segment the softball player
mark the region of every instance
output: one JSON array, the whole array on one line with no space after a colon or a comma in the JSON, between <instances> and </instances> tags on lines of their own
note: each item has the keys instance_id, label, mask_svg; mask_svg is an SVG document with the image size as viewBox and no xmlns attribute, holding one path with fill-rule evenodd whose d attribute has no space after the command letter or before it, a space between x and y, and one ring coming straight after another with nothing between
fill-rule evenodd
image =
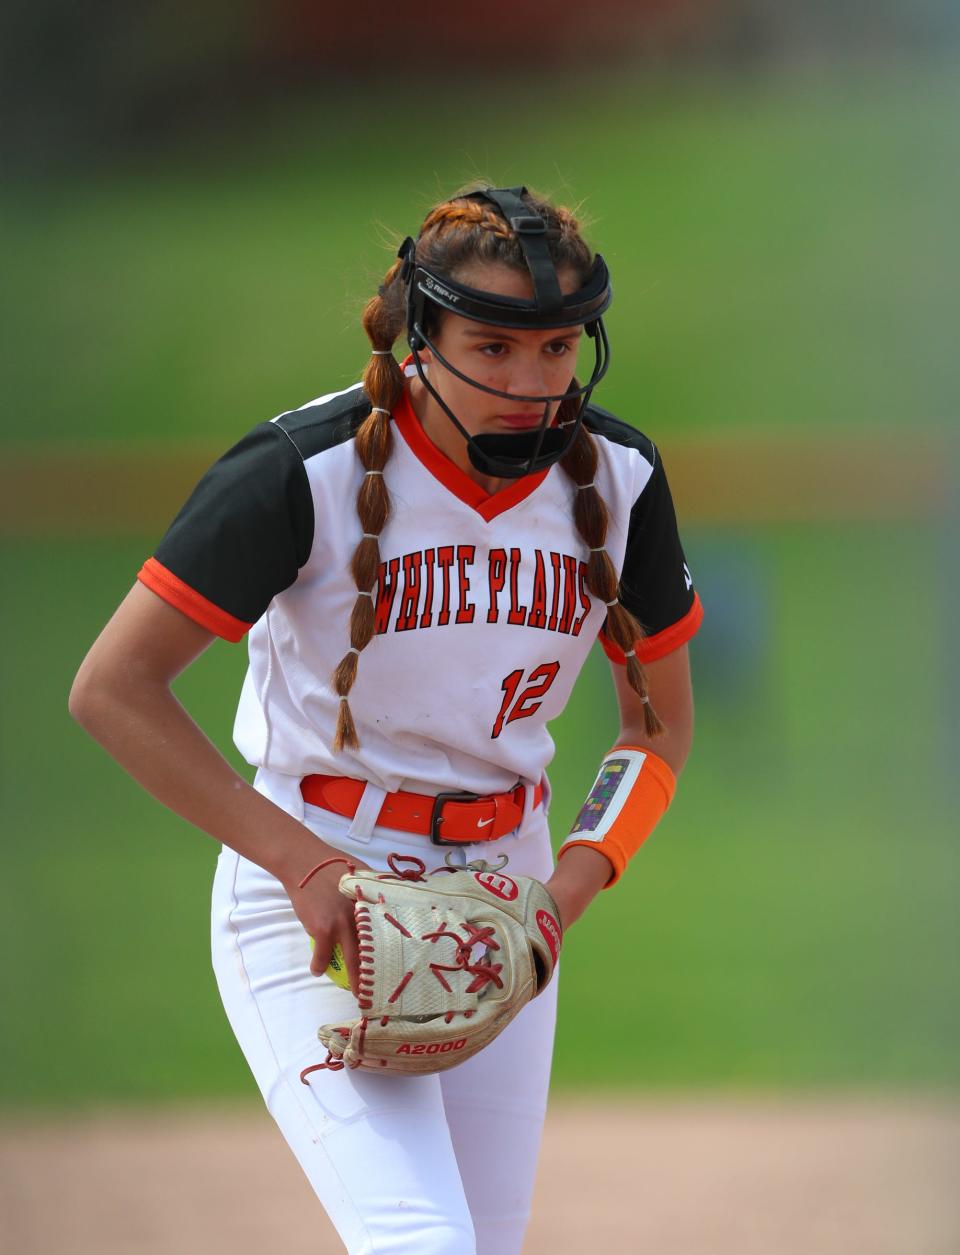
<instances>
[{"instance_id":1,"label":"softball player","mask_svg":"<svg viewBox=\"0 0 960 1255\"><path fill-rule=\"evenodd\" d=\"M481 188L436 205L386 276L362 317L373 350L361 384L320 398L256 427L209 469L81 666L70 701L74 716L155 796L222 844L213 894L213 960L225 1008L268 1106L349 1251L503 1255L521 1250L546 1102L555 1013L555 982L479 1055L442 1074L407 1077L318 1068L317 1026L355 1015L354 997L324 974L337 942L355 982L358 959L351 904L336 891L342 866L332 865L300 886L309 869L338 852L381 871L390 852L422 856L429 865L507 854L511 870L544 880L567 930L602 887L614 883L668 804L692 736L692 708L686 646L702 615L682 553L666 478L656 448L644 435L589 402L609 360L603 314L612 299L608 268L586 247L573 216L518 189ZM597 636L610 659L622 718L615 745L554 867L547 827L549 720L559 714ZM235 742L257 772L253 787L237 776L171 695L170 682L218 636L236 642L247 636L250 656L235 723ZM581 339L593 349L588 383L573 376ZM403 336L411 351L401 364L393 350Z\"/></svg>"}]
</instances>

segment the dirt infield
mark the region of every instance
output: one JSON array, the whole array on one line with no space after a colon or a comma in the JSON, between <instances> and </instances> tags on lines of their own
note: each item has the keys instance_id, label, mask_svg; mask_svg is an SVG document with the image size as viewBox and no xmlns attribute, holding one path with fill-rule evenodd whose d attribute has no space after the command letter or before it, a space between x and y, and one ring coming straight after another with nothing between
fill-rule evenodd
<instances>
[{"instance_id":1,"label":"dirt infield","mask_svg":"<svg viewBox=\"0 0 960 1255\"><path fill-rule=\"evenodd\" d=\"M554 1103L548 1122L526 1255L629 1252L660 1255L955 1255L960 1249L960 1099L818 1099L814 1100L644 1100L627 1105ZM0 1124L0 1249L21 1255L271 1255L333 1255L342 1248L269 1118L259 1110L186 1115L106 1114L68 1124Z\"/></svg>"}]
</instances>

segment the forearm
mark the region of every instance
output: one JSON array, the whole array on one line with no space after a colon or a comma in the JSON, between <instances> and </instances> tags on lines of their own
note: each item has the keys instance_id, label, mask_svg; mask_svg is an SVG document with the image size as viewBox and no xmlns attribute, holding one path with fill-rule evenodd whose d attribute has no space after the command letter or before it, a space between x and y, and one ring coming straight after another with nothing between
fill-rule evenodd
<instances>
[{"instance_id":1,"label":"forearm","mask_svg":"<svg viewBox=\"0 0 960 1255\"><path fill-rule=\"evenodd\" d=\"M563 849L553 876L546 886L556 901L563 925L567 927L581 916L595 896L621 874L626 863L653 830L672 799L674 784L689 751L689 735L681 734L672 739L661 754L660 737L652 746L636 733L636 729L622 725L614 749L609 752L616 758L616 749L624 745L647 755L647 769L639 788L635 783L631 791L630 803L625 806L613 833L604 841L593 835L586 838L598 844L569 844ZM584 841L584 835L570 834L574 841Z\"/></svg>"},{"instance_id":2,"label":"forearm","mask_svg":"<svg viewBox=\"0 0 960 1255\"><path fill-rule=\"evenodd\" d=\"M138 678L138 683L121 685L101 680L75 688L70 707L72 715L130 775L163 804L206 833L277 876L283 883L294 882L331 851L304 827L239 776L184 709L165 683Z\"/></svg>"}]
</instances>

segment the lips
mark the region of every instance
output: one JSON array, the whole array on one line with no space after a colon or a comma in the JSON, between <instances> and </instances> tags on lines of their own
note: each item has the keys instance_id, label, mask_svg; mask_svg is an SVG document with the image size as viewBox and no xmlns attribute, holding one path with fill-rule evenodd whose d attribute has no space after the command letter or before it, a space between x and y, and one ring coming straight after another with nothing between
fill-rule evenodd
<instances>
[{"instance_id":1,"label":"lips","mask_svg":"<svg viewBox=\"0 0 960 1255\"><path fill-rule=\"evenodd\" d=\"M542 411L536 412L522 412L497 415L498 419L509 427L519 429L528 429L539 425L543 417Z\"/></svg>"}]
</instances>

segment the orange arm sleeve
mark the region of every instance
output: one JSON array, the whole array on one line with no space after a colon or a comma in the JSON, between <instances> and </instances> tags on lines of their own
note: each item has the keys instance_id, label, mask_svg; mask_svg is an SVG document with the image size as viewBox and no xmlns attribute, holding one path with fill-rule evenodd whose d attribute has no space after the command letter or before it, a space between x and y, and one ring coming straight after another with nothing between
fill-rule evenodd
<instances>
[{"instance_id":1,"label":"orange arm sleeve","mask_svg":"<svg viewBox=\"0 0 960 1255\"><path fill-rule=\"evenodd\" d=\"M614 869L607 887L617 882L630 859L652 832L672 801L676 784L674 773L666 762L648 749L629 746L616 746L603 760L594 785L568 837L559 850L558 858L574 846L581 845L596 849L607 857Z\"/></svg>"}]
</instances>

